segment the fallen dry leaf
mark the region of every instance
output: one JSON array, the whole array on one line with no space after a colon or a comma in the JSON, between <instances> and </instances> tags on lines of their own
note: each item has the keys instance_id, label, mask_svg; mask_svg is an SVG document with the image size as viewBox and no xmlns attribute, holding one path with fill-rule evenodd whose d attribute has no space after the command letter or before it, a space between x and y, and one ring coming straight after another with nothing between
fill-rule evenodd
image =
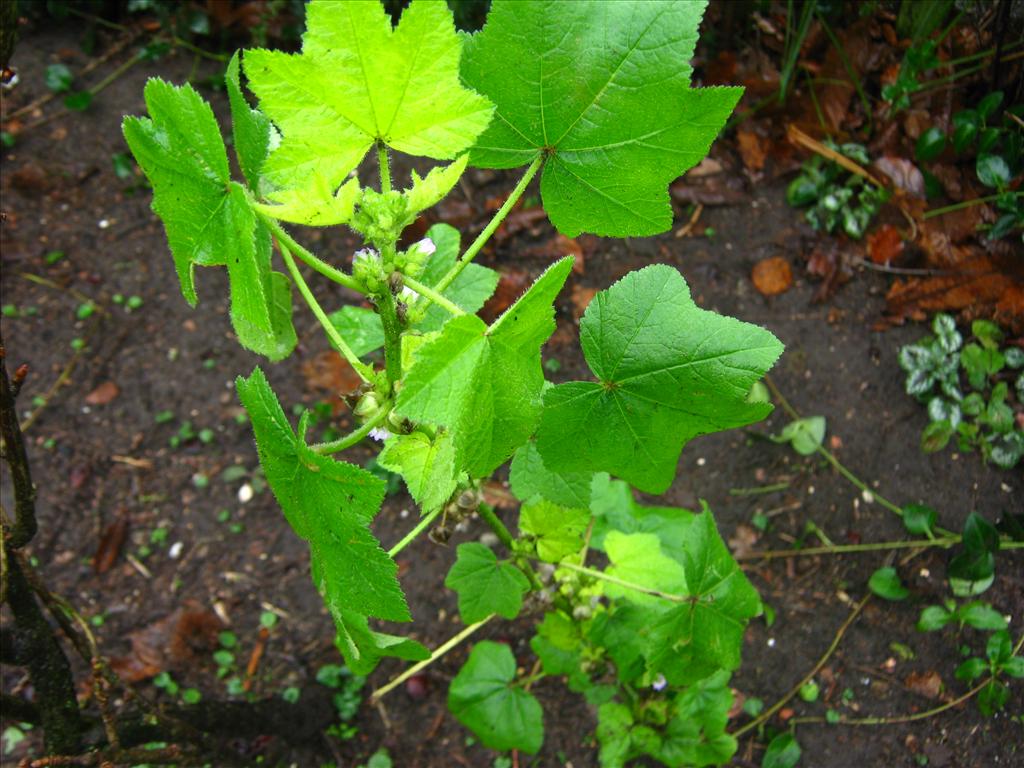
<instances>
[{"instance_id":1,"label":"fallen dry leaf","mask_svg":"<svg viewBox=\"0 0 1024 768\"><path fill-rule=\"evenodd\" d=\"M885 224L868 236L867 243L868 254L871 261L877 264L889 265L897 262L904 249L904 242L900 233L895 227Z\"/></svg>"},{"instance_id":2,"label":"fallen dry leaf","mask_svg":"<svg viewBox=\"0 0 1024 768\"><path fill-rule=\"evenodd\" d=\"M116 520L105 528L101 536L93 561L94 571L98 574L106 573L115 563L126 539L128 528L128 520L122 509Z\"/></svg>"},{"instance_id":3,"label":"fallen dry leaf","mask_svg":"<svg viewBox=\"0 0 1024 768\"><path fill-rule=\"evenodd\" d=\"M738 130L736 136L740 155L744 165L749 172L756 174L760 173L764 168L768 145L768 140L753 131Z\"/></svg>"},{"instance_id":4,"label":"fallen dry leaf","mask_svg":"<svg viewBox=\"0 0 1024 768\"><path fill-rule=\"evenodd\" d=\"M734 557L739 558L743 557L752 552L759 539L758 533L752 526L745 524L739 524L736 529L734 536L729 539L728 543Z\"/></svg>"},{"instance_id":5,"label":"fallen dry leaf","mask_svg":"<svg viewBox=\"0 0 1024 768\"><path fill-rule=\"evenodd\" d=\"M491 506L496 508L505 509L513 508L518 506L519 502L513 495L501 482L494 480L489 480L482 484L481 489L484 501Z\"/></svg>"},{"instance_id":6,"label":"fallen dry leaf","mask_svg":"<svg viewBox=\"0 0 1024 768\"><path fill-rule=\"evenodd\" d=\"M113 401L119 394L119 387L112 381L105 381L96 387L95 389L85 396L85 403L91 406L97 406L106 405Z\"/></svg>"},{"instance_id":7,"label":"fallen dry leaf","mask_svg":"<svg viewBox=\"0 0 1024 768\"><path fill-rule=\"evenodd\" d=\"M897 189L901 190L910 196L922 199L925 197L925 184L923 174L913 163L903 158L891 156L884 156L876 161L872 166L877 170L889 178Z\"/></svg>"},{"instance_id":8,"label":"fallen dry leaf","mask_svg":"<svg viewBox=\"0 0 1024 768\"><path fill-rule=\"evenodd\" d=\"M944 686L940 675L934 671L919 673L916 672L912 673L906 678L905 683L909 690L919 695L932 700L939 698L942 692Z\"/></svg>"},{"instance_id":9,"label":"fallen dry leaf","mask_svg":"<svg viewBox=\"0 0 1024 768\"><path fill-rule=\"evenodd\" d=\"M332 397L332 403L336 400L340 405L340 397L354 392L362 382L358 375L347 361L334 351L329 350L321 353L311 359L304 361L301 368L306 383L309 388L329 393Z\"/></svg>"},{"instance_id":10,"label":"fallen dry leaf","mask_svg":"<svg viewBox=\"0 0 1024 768\"><path fill-rule=\"evenodd\" d=\"M793 277L789 263L785 258L776 256L763 259L754 265L751 275L751 279L759 292L767 296L779 295L789 289L792 284Z\"/></svg>"},{"instance_id":11,"label":"fallen dry leaf","mask_svg":"<svg viewBox=\"0 0 1024 768\"><path fill-rule=\"evenodd\" d=\"M172 666L193 663L217 647L218 634L224 625L216 615L190 600L185 606L143 628L131 632L128 636L131 646L131 652L128 656L111 658L111 667L125 682L132 683L145 680Z\"/></svg>"}]
</instances>

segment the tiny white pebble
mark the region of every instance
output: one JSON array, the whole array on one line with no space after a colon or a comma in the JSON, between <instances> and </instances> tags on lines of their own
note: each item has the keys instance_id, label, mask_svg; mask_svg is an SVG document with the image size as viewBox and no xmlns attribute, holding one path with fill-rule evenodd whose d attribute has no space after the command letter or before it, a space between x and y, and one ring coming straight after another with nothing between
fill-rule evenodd
<instances>
[{"instance_id":1,"label":"tiny white pebble","mask_svg":"<svg viewBox=\"0 0 1024 768\"><path fill-rule=\"evenodd\" d=\"M698 466L704 466L706 463L706 459L702 457L698 458L696 462Z\"/></svg>"},{"instance_id":2,"label":"tiny white pebble","mask_svg":"<svg viewBox=\"0 0 1024 768\"><path fill-rule=\"evenodd\" d=\"M409 510L407 509L401 509L399 515L401 519L405 519L407 518L409 514Z\"/></svg>"},{"instance_id":3,"label":"tiny white pebble","mask_svg":"<svg viewBox=\"0 0 1024 768\"><path fill-rule=\"evenodd\" d=\"M1012 487L1005 483L1001 483L1000 488L1003 492L1008 493L1012 493Z\"/></svg>"},{"instance_id":4,"label":"tiny white pebble","mask_svg":"<svg viewBox=\"0 0 1024 768\"><path fill-rule=\"evenodd\" d=\"M179 541L176 542L169 548L168 555L171 559L175 559L179 558L183 550L183 543Z\"/></svg>"},{"instance_id":5,"label":"tiny white pebble","mask_svg":"<svg viewBox=\"0 0 1024 768\"><path fill-rule=\"evenodd\" d=\"M767 646L770 648L774 648L776 643L776 641L774 637L770 638L768 638L767 642Z\"/></svg>"},{"instance_id":6,"label":"tiny white pebble","mask_svg":"<svg viewBox=\"0 0 1024 768\"><path fill-rule=\"evenodd\" d=\"M91 412L91 408L88 406L83 406L82 409L82 413L84 414L88 414Z\"/></svg>"},{"instance_id":7,"label":"tiny white pebble","mask_svg":"<svg viewBox=\"0 0 1024 768\"><path fill-rule=\"evenodd\" d=\"M98 221L98 227L101 229L107 229L110 225L110 221L106 219L102 219Z\"/></svg>"},{"instance_id":8,"label":"tiny white pebble","mask_svg":"<svg viewBox=\"0 0 1024 768\"><path fill-rule=\"evenodd\" d=\"M254 495L254 491L252 487L249 483L245 483L239 488L238 495L238 499L240 503L246 503L252 499Z\"/></svg>"},{"instance_id":9,"label":"tiny white pebble","mask_svg":"<svg viewBox=\"0 0 1024 768\"><path fill-rule=\"evenodd\" d=\"M921 577L926 579L930 577L930 570L927 568L921 568L919 572L919 574Z\"/></svg>"},{"instance_id":10,"label":"tiny white pebble","mask_svg":"<svg viewBox=\"0 0 1024 768\"><path fill-rule=\"evenodd\" d=\"M808 489L808 495L813 495L815 492L815 487L813 486L809 486Z\"/></svg>"},{"instance_id":11,"label":"tiny white pebble","mask_svg":"<svg viewBox=\"0 0 1024 768\"><path fill-rule=\"evenodd\" d=\"M865 686L870 686L871 682L871 678L866 676L861 679L861 684Z\"/></svg>"},{"instance_id":12,"label":"tiny white pebble","mask_svg":"<svg viewBox=\"0 0 1024 768\"><path fill-rule=\"evenodd\" d=\"M874 496L872 492L866 489L862 491L862 497L865 503L869 504L874 502Z\"/></svg>"}]
</instances>

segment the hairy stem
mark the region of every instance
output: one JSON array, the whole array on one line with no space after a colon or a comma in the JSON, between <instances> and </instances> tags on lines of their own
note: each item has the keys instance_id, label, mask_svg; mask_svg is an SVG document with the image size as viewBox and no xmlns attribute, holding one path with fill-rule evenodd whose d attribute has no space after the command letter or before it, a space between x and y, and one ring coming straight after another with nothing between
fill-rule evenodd
<instances>
[{"instance_id":1,"label":"hairy stem","mask_svg":"<svg viewBox=\"0 0 1024 768\"><path fill-rule=\"evenodd\" d=\"M377 299L377 306L384 333L385 369L390 391L402 376L401 346L402 342L401 332L402 328L397 316L396 304L390 285L385 285Z\"/></svg>"},{"instance_id":2,"label":"hairy stem","mask_svg":"<svg viewBox=\"0 0 1024 768\"><path fill-rule=\"evenodd\" d=\"M374 429L384 422L390 412L390 404L384 404L374 416L357 429L336 440L312 445L311 449L320 454L325 455L336 453L346 449L360 442Z\"/></svg>"},{"instance_id":3,"label":"hairy stem","mask_svg":"<svg viewBox=\"0 0 1024 768\"><path fill-rule=\"evenodd\" d=\"M286 266L299 291L321 324L327 336L360 377L365 382L371 381L373 372L371 368L360 361L335 328L314 296L298 268L284 240L279 238L278 245Z\"/></svg>"},{"instance_id":4,"label":"hairy stem","mask_svg":"<svg viewBox=\"0 0 1024 768\"><path fill-rule=\"evenodd\" d=\"M534 570L526 560L516 554L514 538L504 524L488 504L480 504L477 511L480 516L488 525L497 536L503 545L514 555L515 563L520 570L527 576L533 591L541 591L543 586Z\"/></svg>"},{"instance_id":5,"label":"hairy stem","mask_svg":"<svg viewBox=\"0 0 1024 768\"><path fill-rule=\"evenodd\" d=\"M377 141L377 157L378 161L381 192L384 193L390 192L392 188L388 151L386 146L382 141Z\"/></svg>"},{"instance_id":6,"label":"hairy stem","mask_svg":"<svg viewBox=\"0 0 1024 768\"><path fill-rule=\"evenodd\" d=\"M507 199L495 214L493 218L450 270L433 288L438 292L443 292L455 279L466 265L471 262L497 229L524 193L530 182L544 163L547 156L541 153L530 165Z\"/></svg>"},{"instance_id":7,"label":"hairy stem","mask_svg":"<svg viewBox=\"0 0 1024 768\"><path fill-rule=\"evenodd\" d=\"M408 533L395 545L388 551L388 556L393 558L420 535L437 517L444 509L442 506L424 516L414 528Z\"/></svg>"},{"instance_id":8,"label":"hairy stem","mask_svg":"<svg viewBox=\"0 0 1024 768\"><path fill-rule=\"evenodd\" d=\"M454 316L460 316L467 313L460 307L440 293L407 275L403 275L402 279L404 284L412 290L444 309Z\"/></svg>"},{"instance_id":9,"label":"hairy stem","mask_svg":"<svg viewBox=\"0 0 1024 768\"><path fill-rule=\"evenodd\" d=\"M810 671L788 692L774 704L753 720L730 734L736 738L758 727L769 719L793 697L799 693L800 689L818 673L835 651L846 632L860 614L872 596L869 592L857 605L840 627L826 651Z\"/></svg>"},{"instance_id":10,"label":"hairy stem","mask_svg":"<svg viewBox=\"0 0 1024 768\"><path fill-rule=\"evenodd\" d=\"M464 641L493 618L496 614L492 614L482 620L470 625L457 634L433 651L430 657L413 665L383 686L375 690L371 695L371 702L376 703L385 695L396 687L440 658Z\"/></svg>"},{"instance_id":11,"label":"hairy stem","mask_svg":"<svg viewBox=\"0 0 1024 768\"><path fill-rule=\"evenodd\" d=\"M292 253L321 275L345 287L360 293L365 293L364 289L354 278L331 266L310 252L295 240L282 226L277 220L257 210L257 213L278 240L279 246L284 246Z\"/></svg>"},{"instance_id":12,"label":"hairy stem","mask_svg":"<svg viewBox=\"0 0 1024 768\"><path fill-rule=\"evenodd\" d=\"M677 603L683 603L694 602L691 598L645 587L641 585L612 576L602 571L564 561L558 564L559 568L564 568L637 592L650 595Z\"/></svg>"}]
</instances>

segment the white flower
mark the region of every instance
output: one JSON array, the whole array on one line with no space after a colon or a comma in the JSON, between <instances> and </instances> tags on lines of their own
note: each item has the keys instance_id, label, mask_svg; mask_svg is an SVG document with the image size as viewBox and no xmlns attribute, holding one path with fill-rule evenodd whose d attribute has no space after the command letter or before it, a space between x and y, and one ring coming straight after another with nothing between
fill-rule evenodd
<instances>
[{"instance_id":1,"label":"white flower","mask_svg":"<svg viewBox=\"0 0 1024 768\"><path fill-rule=\"evenodd\" d=\"M379 254L375 250L368 248L358 250L354 253L352 261L354 267L358 264L362 263L368 266L379 264L380 260Z\"/></svg>"},{"instance_id":2,"label":"white flower","mask_svg":"<svg viewBox=\"0 0 1024 768\"><path fill-rule=\"evenodd\" d=\"M416 249L427 256L433 255L436 250L436 246L430 238L424 238L415 244L414 243L413 248Z\"/></svg>"},{"instance_id":3,"label":"white flower","mask_svg":"<svg viewBox=\"0 0 1024 768\"><path fill-rule=\"evenodd\" d=\"M407 304L413 302L419 298L419 294L406 286L404 286L398 295L399 300Z\"/></svg>"},{"instance_id":4,"label":"white flower","mask_svg":"<svg viewBox=\"0 0 1024 768\"><path fill-rule=\"evenodd\" d=\"M667 680L664 675L659 673L652 684L652 689L656 691L660 691L664 690L667 686Z\"/></svg>"},{"instance_id":5,"label":"white flower","mask_svg":"<svg viewBox=\"0 0 1024 768\"><path fill-rule=\"evenodd\" d=\"M386 429L377 427L372 429L369 433L369 437L379 442L383 442L392 436L390 432Z\"/></svg>"}]
</instances>

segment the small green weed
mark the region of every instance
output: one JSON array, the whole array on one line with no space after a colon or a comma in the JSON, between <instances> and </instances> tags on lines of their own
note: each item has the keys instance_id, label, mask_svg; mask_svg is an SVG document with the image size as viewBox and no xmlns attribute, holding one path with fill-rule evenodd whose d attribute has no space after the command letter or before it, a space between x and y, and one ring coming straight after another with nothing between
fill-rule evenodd
<instances>
[{"instance_id":1,"label":"small green weed","mask_svg":"<svg viewBox=\"0 0 1024 768\"><path fill-rule=\"evenodd\" d=\"M933 335L901 348L898 361L907 374L905 391L927 405L930 422L922 433L921 448L926 452L941 451L955 435L960 451L980 450L985 460L1005 469L1014 468L1024 456L1024 427L1020 423L1024 408L1024 349L1013 346L1002 347L1003 333L993 322L982 320L973 321L971 328L973 340L965 345L952 317L941 313L933 319Z\"/></svg>"},{"instance_id":2,"label":"small green weed","mask_svg":"<svg viewBox=\"0 0 1024 768\"><path fill-rule=\"evenodd\" d=\"M803 164L801 174L789 184L786 195L789 205L796 208L806 208L805 217L813 228L831 233L838 228L854 239L862 238L870 223L889 196L888 192L871 184L862 176L849 172L838 164L816 155ZM865 146L853 143L839 145L827 140L823 143L833 150L863 165L870 163Z\"/></svg>"}]
</instances>

